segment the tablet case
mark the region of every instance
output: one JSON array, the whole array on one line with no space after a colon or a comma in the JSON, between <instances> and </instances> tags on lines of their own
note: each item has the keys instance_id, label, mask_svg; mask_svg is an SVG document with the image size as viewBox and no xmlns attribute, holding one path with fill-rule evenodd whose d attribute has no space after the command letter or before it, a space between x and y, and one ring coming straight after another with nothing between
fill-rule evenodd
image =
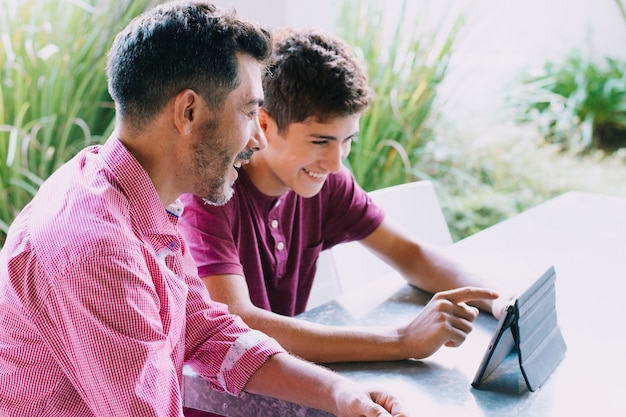
<instances>
[{"instance_id":1,"label":"tablet case","mask_svg":"<svg viewBox=\"0 0 626 417\"><path fill-rule=\"evenodd\" d=\"M496 328L489 345L472 383L473 387L478 388L481 384L497 367L513 349L517 349L518 361L527 386L530 391L535 391L540 388L565 355L566 345L557 322L555 287L556 275L553 265L547 271L510 305L506 309Z\"/></svg>"}]
</instances>

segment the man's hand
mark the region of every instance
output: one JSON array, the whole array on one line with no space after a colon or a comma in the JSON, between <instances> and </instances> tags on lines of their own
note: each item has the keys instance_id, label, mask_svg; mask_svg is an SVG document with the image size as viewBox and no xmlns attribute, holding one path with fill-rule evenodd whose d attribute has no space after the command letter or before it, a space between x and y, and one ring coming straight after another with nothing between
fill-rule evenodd
<instances>
[{"instance_id":1,"label":"man's hand","mask_svg":"<svg viewBox=\"0 0 626 417\"><path fill-rule=\"evenodd\" d=\"M472 330L472 324L478 315L480 310L465 303L472 301L483 300L487 301L498 298L498 294L491 290L474 287L464 287L436 293L429 302L415 319L408 325L399 330L400 336L403 341L402 345L408 350L406 357L411 357L417 359L423 359L433 354L443 345L450 347L457 347L461 345Z\"/></svg>"},{"instance_id":2,"label":"man's hand","mask_svg":"<svg viewBox=\"0 0 626 417\"><path fill-rule=\"evenodd\" d=\"M368 390L359 385L351 383L346 383L342 388L337 390L338 417L358 417L362 416L371 417L408 417L409 415L403 408L399 398L389 393L376 390Z\"/></svg>"}]
</instances>

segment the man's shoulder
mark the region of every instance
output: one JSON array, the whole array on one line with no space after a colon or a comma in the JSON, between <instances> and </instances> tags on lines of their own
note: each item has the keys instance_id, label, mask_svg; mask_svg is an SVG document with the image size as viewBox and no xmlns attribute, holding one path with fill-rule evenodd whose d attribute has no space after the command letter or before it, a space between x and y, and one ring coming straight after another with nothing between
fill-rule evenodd
<instances>
[{"instance_id":1,"label":"man's shoulder","mask_svg":"<svg viewBox=\"0 0 626 417\"><path fill-rule=\"evenodd\" d=\"M73 183L66 187L56 188L54 182L43 186L32 202L28 218L29 232L34 248L48 252L50 256L77 255L97 251L105 251L120 245L133 232L132 211L128 201L122 192L114 187L104 184L97 187L85 187Z\"/></svg>"}]
</instances>

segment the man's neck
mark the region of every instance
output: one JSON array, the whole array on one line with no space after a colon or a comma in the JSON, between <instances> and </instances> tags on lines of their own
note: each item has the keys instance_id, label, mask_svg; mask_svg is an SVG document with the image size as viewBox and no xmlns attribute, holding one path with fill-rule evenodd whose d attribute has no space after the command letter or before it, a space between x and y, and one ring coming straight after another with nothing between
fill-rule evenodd
<instances>
[{"instance_id":1,"label":"man's neck","mask_svg":"<svg viewBox=\"0 0 626 417\"><path fill-rule=\"evenodd\" d=\"M175 201L181 194L176 185L176 176L171 174L175 168L170 165L174 159L167 149L167 145L163 143L167 139L162 137L163 130L149 126L138 135L131 129L124 128L124 126L119 126L115 133L119 139L144 169L150 178L157 192L164 207L166 207Z\"/></svg>"}]
</instances>

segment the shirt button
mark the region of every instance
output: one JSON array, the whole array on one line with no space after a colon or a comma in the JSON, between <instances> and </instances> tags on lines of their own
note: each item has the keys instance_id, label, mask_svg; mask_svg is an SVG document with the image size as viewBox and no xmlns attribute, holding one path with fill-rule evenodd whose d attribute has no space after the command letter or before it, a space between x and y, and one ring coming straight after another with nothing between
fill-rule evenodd
<instances>
[{"instance_id":1,"label":"shirt button","mask_svg":"<svg viewBox=\"0 0 626 417\"><path fill-rule=\"evenodd\" d=\"M271 225L272 228L277 228L279 223L278 222L277 220L272 220Z\"/></svg>"},{"instance_id":2,"label":"shirt button","mask_svg":"<svg viewBox=\"0 0 626 417\"><path fill-rule=\"evenodd\" d=\"M278 250L283 250L285 245L284 244L283 242L278 242L277 247Z\"/></svg>"}]
</instances>

